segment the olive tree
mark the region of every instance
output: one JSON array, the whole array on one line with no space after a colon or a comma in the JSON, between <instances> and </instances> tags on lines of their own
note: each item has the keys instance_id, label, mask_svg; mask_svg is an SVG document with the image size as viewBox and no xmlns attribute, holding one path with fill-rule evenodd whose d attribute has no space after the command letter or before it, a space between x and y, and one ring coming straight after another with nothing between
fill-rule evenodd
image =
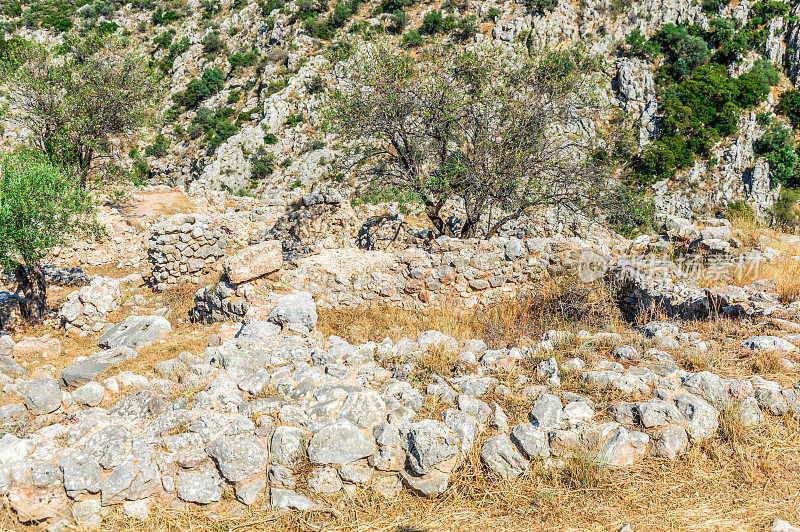
<instances>
[{"instance_id":1,"label":"olive tree","mask_svg":"<svg viewBox=\"0 0 800 532\"><path fill-rule=\"evenodd\" d=\"M26 319L33 322L41 321L47 307L46 279L41 262L54 247L66 245L75 237L95 234L99 232L91 199L75 179L51 164L39 154L19 153L0 157L0 267L13 269L19 290L25 295L22 310Z\"/></svg>"},{"instance_id":2,"label":"olive tree","mask_svg":"<svg viewBox=\"0 0 800 532\"><path fill-rule=\"evenodd\" d=\"M363 156L352 158L352 166L372 181L415 193L423 202L426 213L438 233L464 238L480 233L490 238L506 223L533 209L551 207L588 212L596 211L611 194L607 176L587 154L593 150L593 125L604 109L593 81L596 64L575 50L507 53L488 47L469 52L461 48L427 48L412 55L385 43L366 45L350 61L337 67L340 78L337 89L327 96L327 118L338 133L350 139ZM445 206L454 201L463 204L464 216L456 228L446 224Z\"/></svg>"},{"instance_id":3,"label":"olive tree","mask_svg":"<svg viewBox=\"0 0 800 532\"><path fill-rule=\"evenodd\" d=\"M47 156L52 163L74 168L83 186L95 160L110 153L114 139L134 133L151 117L160 91L158 83L142 58L122 51L113 45L108 46L92 55L87 54L53 57L51 53L38 45L28 44L19 50L13 65L6 65L13 105L10 118L31 130L35 147Z\"/></svg>"}]
</instances>

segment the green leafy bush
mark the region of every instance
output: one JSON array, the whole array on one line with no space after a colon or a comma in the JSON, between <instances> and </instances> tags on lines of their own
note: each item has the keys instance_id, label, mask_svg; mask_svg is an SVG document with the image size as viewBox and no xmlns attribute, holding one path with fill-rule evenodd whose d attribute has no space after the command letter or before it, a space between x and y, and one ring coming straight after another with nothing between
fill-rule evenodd
<instances>
[{"instance_id":1,"label":"green leafy bush","mask_svg":"<svg viewBox=\"0 0 800 532\"><path fill-rule=\"evenodd\" d=\"M784 92L781 96L776 112L786 117L795 128L800 128L800 89L792 89Z\"/></svg>"},{"instance_id":2,"label":"green leafy bush","mask_svg":"<svg viewBox=\"0 0 800 532\"><path fill-rule=\"evenodd\" d=\"M267 151L263 146L259 146L251 158L251 181L256 182L262 180L270 175L275 170L276 164L275 156Z\"/></svg>"},{"instance_id":3,"label":"green leafy bush","mask_svg":"<svg viewBox=\"0 0 800 532\"><path fill-rule=\"evenodd\" d=\"M169 142L163 134L159 134L151 145L147 146L145 150L145 154L149 157L154 157L159 158L165 156L169 147Z\"/></svg>"},{"instance_id":4,"label":"green leafy bush","mask_svg":"<svg viewBox=\"0 0 800 532\"><path fill-rule=\"evenodd\" d=\"M302 112L298 112L296 113L292 113L287 116L286 123L286 127L291 128L305 121L305 118Z\"/></svg>"},{"instance_id":5,"label":"green leafy bush","mask_svg":"<svg viewBox=\"0 0 800 532\"><path fill-rule=\"evenodd\" d=\"M173 95L173 100L176 105L190 109L195 107L201 102L207 98L219 92L224 86L224 75L220 68L208 68L204 72L201 78L196 78L190 81L185 91L181 91Z\"/></svg>"},{"instance_id":6,"label":"green leafy bush","mask_svg":"<svg viewBox=\"0 0 800 532\"><path fill-rule=\"evenodd\" d=\"M278 138L275 134L271 133L267 133L266 135L265 133L264 140L265 144L269 145L273 145L277 143L279 139Z\"/></svg>"},{"instance_id":7,"label":"green leafy bush","mask_svg":"<svg viewBox=\"0 0 800 532\"><path fill-rule=\"evenodd\" d=\"M770 166L770 174L775 182L790 186L796 186L800 185L796 180L795 169L798 162L798 155L792 130L780 123L773 123L761 137L754 142L754 149L758 155L763 155Z\"/></svg>"},{"instance_id":8,"label":"green leafy bush","mask_svg":"<svg viewBox=\"0 0 800 532\"><path fill-rule=\"evenodd\" d=\"M774 219L774 223L785 228L794 228L800 225L800 190L785 187L781 189L778 199L773 206L771 211Z\"/></svg>"},{"instance_id":9,"label":"green leafy bush","mask_svg":"<svg viewBox=\"0 0 800 532\"><path fill-rule=\"evenodd\" d=\"M228 62L229 62L232 68L242 68L251 66L255 64L258 60L258 56L256 52L251 50L245 53L238 53L234 54L228 58Z\"/></svg>"},{"instance_id":10,"label":"green leafy bush","mask_svg":"<svg viewBox=\"0 0 800 532\"><path fill-rule=\"evenodd\" d=\"M215 30L207 34L202 40L204 54L212 58L228 49L224 39L221 37L219 32Z\"/></svg>"},{"instance_id":11,"label":"green leafy bush","mask_svg":"<svg viewBox=\"0 0 800 532\"><path fill-rule=\"evenodd\" d=\"M422 36L415 30L411 30L403 35L402 40L402 46L405 48L415 48L421 46L423 41Z\"/></svg>"}]
</instances>

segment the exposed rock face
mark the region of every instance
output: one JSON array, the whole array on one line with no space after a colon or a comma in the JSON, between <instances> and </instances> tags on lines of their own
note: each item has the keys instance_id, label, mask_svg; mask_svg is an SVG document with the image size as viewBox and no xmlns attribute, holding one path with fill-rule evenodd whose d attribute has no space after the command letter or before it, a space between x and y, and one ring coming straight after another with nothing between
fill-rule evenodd
<instances>
[{"instance_id":1,"label":"exposed rock face","mask_svg":"<svg viewBox=\"0 0 800 532\"><path fill-rule=\"evenodd\" d=\"M657 128L655 120L658 109L658 102L656 98L655 84L652 73L649 68L649 63L644 60L633 58L618 59L618 67L614 85L621 108L635 117L641 124L638 141L640 146L647 144L654 136Z\"/></svg>"},{"instance_id":2,"label":"exposed rock face","mask_svg":"<svg viewBox=\"0 0 800 532\"><path fill-rule=\"evenodd\" d=\"M777 198L779 190L771 187L768 163L756 156L753 150L753 143L760 135L760 127L756 121L756 111L754 110L744 116L740 124L738 135L730 146L721 145L713 149L714 155L719 162L717 166L711 169L701 162L696 162L694 167L687 172L678 175L674 180L657 182L654 186L654 201L659 212L691 219L701 218L714 208L727 205L735 201L743 200L750 204L757 213L764 215ZM686 190L692 190L692 194L687 194Z\"/></svg>"}]
</instances>

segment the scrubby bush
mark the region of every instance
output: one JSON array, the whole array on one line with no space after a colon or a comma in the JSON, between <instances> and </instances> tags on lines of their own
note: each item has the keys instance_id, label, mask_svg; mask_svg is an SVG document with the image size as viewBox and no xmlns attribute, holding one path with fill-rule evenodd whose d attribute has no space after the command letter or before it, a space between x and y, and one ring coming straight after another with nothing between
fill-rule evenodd
<instances>
[{"instance_id":1,"label":"scrubby bush","mask_svg":"<svg viewBox=\"0 0 800 532\"><path fill-rule=\"evenodd\" d=\"M196 78L190 81L185 91L181 91L172 96L176 105L190 109L195 107L201 102L207 98L219 92L224 86L224 74L219 68L208 68L204 72L201 78Z\"/></svg>"},{"instance_id":2,"label":"scrubby bush","mask_svg":"<svg viewBox=\"0 0 800 532\"><path fill-rule=\"evenodd\" d=\"M151 145L147 146L145 150L145 154L149 157L154 157L158 158L166 156L169 146L169 142L163 134L159 134Z\"/></svg>"},{"instance_id":3,"label":"scrubby bush","mask_svg":"<svg viewBox=\"0 0 800 532\"><path fill-rule=\"evenodd\" d=\"M295 113L288 114L285 124L287 128L291 128L303 122L304 122L305 118L302 112Z\"/></svg>"},{"instance_id":4,"label":"scrubby bush","mask_svg":"<svg viewBox=\"0 0 800 532\"><path fill-rule=\"evenodd\" d=\"M203 53L211 58L213 58L227 50L227 45L220 35L218 31L214 30L203 37L202 41L203 49Z\"/></svg>"},{"instance_id":5,"label":"scrubby bush","mask_svg":"<svg viewBox=\"0 0 800 532\"><path fill-rule=\"evenodd\" d=\"M41 263L54 247L70 245L73 238L99 234L100 230L95 220L92 199L75 178L49 163L45 157L35 153L21 153L4 156L0 161L0 268L13 268L19 289L24 294L23 313L28 321L40 322L47 310L47 281Z\"/></svg>"},{"instance_id":6,"label":"scrubby bush","mask_svg":"<svg viewBox=\"0 0 800 532\"><path fill-rule=\"evenodd\" d=\"M789 228L793 229L800 225L800 189L785 188L781 189L778 199L772 207L772 212L774 223L785 228Z\"/></svg>"},{"instance_id":7,"label":"scrubby bush","mask_svg":"<svg viewBox=\"0 0 800 532\"><path fill-rule=\"evenodd\" d=\"M257 182L267 177L275 170L276 164L275 156L267 151L263 146L259 146L251 158L251 182Z\"/></svg>"},{"instance_id":8,"label":"scrubby bush","mask_svg":"<svg viewBox=\"0 0 800 532\"><path fill-rule=\"evenodd\" d=\"M793 186L799 186L800 182L795 181L795 171L798 161L798 155L792 130L780 123L773 123L761 137L754 142L754 149L758 155L763 155L770 166L770 174L773 180L784 185Z\"/></svg>"},{"instance_id":9,"label":"scrubby bush","mask_svg":"<svg viewBox=\"0 0 800 532\"><path fill-rule=\"evenodd\" d=\"M786 117L795 128L800 128L800 90L796 89L792 89L786 91L782 94L778 105L776 111L780 114Z\"/></svg>"},{"instance_id":10,"label":"scrubby bush","mask_svg":"<svg viewBox=\"0 0 800 532\"><path fill-rule=\"evenodd\" d=\"M405 48L416 48L422 45L423 40L421 35L415 30L411 30L403 35L402 42L402 46Z\"/></svg>"},{"instance_id":11,"label":"scrubby bush","mask_svg":"<svg viewBox=\"0 0 800 532\"><path fill-rule=\"evenodd\" d=\"M368 155L361 170L377 184L395 187L418 195L436 232L462 237L493 235L507 223L532 209L550 207L580 210L608 208L612 184L590 158L575 153L573 141L557 134L600 112L591 79L598 65L575 50L545 51L534 54L523 61L507 64L498 59L497 50L487 46L467 53L460 47L429 47L412 56L386 43L367 46L356 61L347 64L344 74L352 83L328 96L329 127L336 127ZM463 200L465 216L456 227L445 222L442 209L449 199ZM505 214L483 225L482 215L502 208Z\"/></svg>"},{"instance_id":12,"label":"scrubby bush","mask_svg":"<svg viewBox=\"0 0 800 532\"><path fill-rule=\"evenodd\" d=\"M251 50L245 53L238 53L234 54L228 58L228 62L229 62L232 68L242 68L251 66L255 64L258 60L258 56L256 52Z\"/></svg>"}]
</instances>

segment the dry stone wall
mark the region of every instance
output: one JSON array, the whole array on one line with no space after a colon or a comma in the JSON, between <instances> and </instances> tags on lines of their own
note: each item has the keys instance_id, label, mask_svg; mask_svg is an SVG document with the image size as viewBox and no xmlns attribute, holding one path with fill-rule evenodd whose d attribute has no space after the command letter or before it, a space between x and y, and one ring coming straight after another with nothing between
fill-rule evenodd
<instances>
[{"instance_id":1,"label":"dry stone wall","mask_svg":"<svg viewBox=\"0 0 800 532\"><path fill-rule=\"evenodd\" d=\"M221 261L228 243L222 231L212 226L212 218L198 214L179 214L171 217L164 222L153 227L148 244L148 260L153 269L149 281L156 290L162 291L176 285L183 280L189 280L196 283L205 275L221 267Z\"/></svg>"}]
</instances>

